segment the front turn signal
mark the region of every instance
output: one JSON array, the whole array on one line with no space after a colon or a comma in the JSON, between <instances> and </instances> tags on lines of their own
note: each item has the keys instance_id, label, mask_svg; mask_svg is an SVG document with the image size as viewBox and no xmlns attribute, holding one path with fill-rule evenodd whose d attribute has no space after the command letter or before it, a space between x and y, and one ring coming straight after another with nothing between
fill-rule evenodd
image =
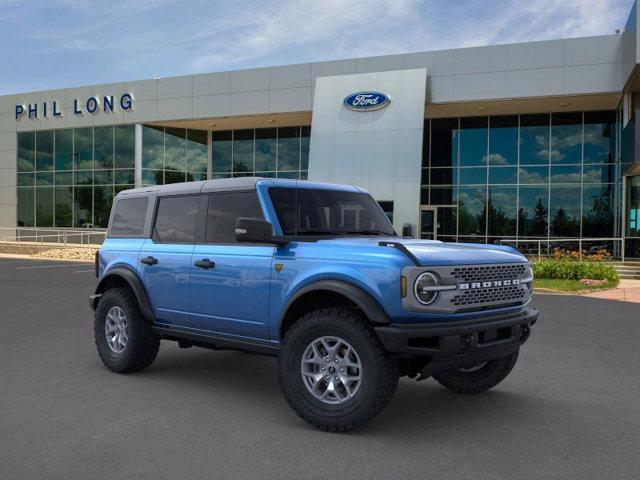
<instances>
[{"instance_id":1,"label":"front turn signal","mask_svg":"<svg viewBox=\"0 0 640 480\"><path fill-rule=\"evenodd\" d=\"M401 297L404 298L407 296L407 279L405 276L401 276L400 287L401 293Z\"/></svg>"}]
</instances>

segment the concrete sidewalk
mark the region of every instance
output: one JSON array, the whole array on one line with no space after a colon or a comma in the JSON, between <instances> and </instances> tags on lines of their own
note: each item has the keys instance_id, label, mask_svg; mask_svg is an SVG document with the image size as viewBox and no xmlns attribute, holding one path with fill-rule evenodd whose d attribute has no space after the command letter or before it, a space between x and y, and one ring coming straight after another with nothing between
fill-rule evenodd
<instances>
[{"instance_id":1,"label":"concrete sidewalk","mask_svg":"<svg viewBox=\"0 0 640 480\"><path fill-rule=\"evenodd\" d=\"M636 303L640 303L640 280L632 280L622 279L618 287L614 289L595 292L583 295L586 297L632 302Z\"/></svg>"}]
</instances>

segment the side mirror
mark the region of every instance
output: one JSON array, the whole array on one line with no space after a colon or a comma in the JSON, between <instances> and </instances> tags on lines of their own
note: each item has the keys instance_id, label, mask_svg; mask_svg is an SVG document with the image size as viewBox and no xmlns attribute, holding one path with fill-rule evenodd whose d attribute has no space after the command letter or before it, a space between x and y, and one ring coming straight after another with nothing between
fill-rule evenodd
<instances>
[{"instance_id":1,"label":"side mirror","mask_svg":"<svg viewBox=\"0 0 640 480\"><path fill-rule=\"evenodd\" d=\"M236 241L240 242L263 243L273 243L273 232L271 223L259 218L247 218L241 217L237 219L235 230Z\"/></svg>"},{"instance_id":2,"label":"side mirror","mask_svg":"<svg viewBox=\"0 0 640 480\"><path fill-rule=\"evenodd\" d=\"M405 223L402 228L402 237L406 237L413 238L413 230L412 226L408 223Z\"/></svg>"}]
</instances>

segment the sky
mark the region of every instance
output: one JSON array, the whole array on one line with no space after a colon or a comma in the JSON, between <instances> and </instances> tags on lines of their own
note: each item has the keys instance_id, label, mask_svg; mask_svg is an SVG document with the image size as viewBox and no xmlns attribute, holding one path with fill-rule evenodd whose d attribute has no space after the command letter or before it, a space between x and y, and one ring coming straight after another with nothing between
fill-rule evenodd
<instances>
[{"instance_id":1,"label":"sky","mask_svg":"<svg viewBox=\"0 0 640 480\"><path fill-rule=\"evenodd\" d=\"M610 34L624 26L634 0L271 0L182 0L0 0L0 95L141 79L337 59L570 37Z\"/></svg>"}]
</instances>

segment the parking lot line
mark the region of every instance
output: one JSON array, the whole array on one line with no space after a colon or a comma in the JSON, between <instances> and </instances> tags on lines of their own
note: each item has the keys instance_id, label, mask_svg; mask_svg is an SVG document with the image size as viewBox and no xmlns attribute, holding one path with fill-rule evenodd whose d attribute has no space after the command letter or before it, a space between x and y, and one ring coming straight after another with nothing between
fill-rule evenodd
<instances>
[{"instance_id":1,"label":"parking lot line","mask_svg":"<svg viewBox=\"0 0 640 480\"><path fill-rule=\"evenodd\" d=\"M74 273L74 274L90 272L93 273L94 271L94 269L89 269L87 270L80 270L72 272Z\"/></svg>"},{"instance_id":2,"label":"parking lot line","mask_svg":"<svg viewBox=\"0 0 640 480\"><path fill-rule=\"evenodd\" d=\"M84 266L87 264L85 263L79 263L77 264L64 264L46 265L30 266L16 267L16 270L27 269L53 268L62 267L67 267L74 266L72 267Z\"/></svg>"}]
</instances>

